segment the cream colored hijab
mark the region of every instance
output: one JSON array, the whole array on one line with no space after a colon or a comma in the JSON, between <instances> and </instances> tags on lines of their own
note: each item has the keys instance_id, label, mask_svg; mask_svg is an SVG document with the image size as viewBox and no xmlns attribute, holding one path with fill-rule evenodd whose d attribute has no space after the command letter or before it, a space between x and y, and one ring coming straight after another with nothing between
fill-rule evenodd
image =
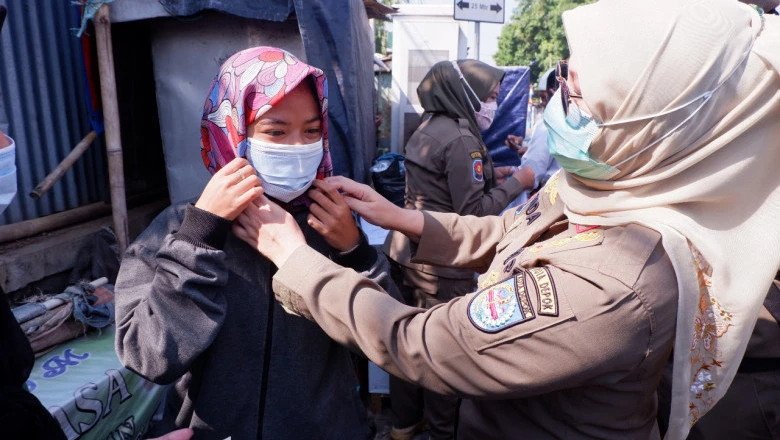
<instances>
[{"instance_id":1,"label":"cream colored hijab","mask_svg":"<svg viewBox=\"0 0 780 440\"><path fill-rule=\"evenodd\" d=\"M558 188L569 218L581 224L617 225L636 222L659 231L678 278L679 296L674 362L671 419L667 439L684 439L691 425L704 415L726 391L736 372L766 294L780 264L780 50L780 16L761 16L755 8L732 0L604 0L566 12L563 18L572 55L571 66L576 70L586 104L600 122L623 121L657 114L684 104L722 84L694 116L674 131L702 103L702 99L665 116L602 128L590 148L591 157L614 166L672 130L672 134L619 167L622 172L608 181L583 179L564 172Z\"/></svg>"}]
</instances>

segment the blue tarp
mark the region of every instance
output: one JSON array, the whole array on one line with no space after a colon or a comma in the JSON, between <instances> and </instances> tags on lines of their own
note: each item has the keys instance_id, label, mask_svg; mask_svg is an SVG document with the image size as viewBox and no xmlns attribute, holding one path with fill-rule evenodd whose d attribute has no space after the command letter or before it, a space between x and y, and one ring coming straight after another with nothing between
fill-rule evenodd
<instances>
[{"instance_id":1,"label":"blue tarp","mask_svg":"<svg viewBox=\"0 0 780 440\"><path fill-rule=\"evenodd\" d=\"M286 20L294 10L293 0L160 0L160 4L172 15L185 16L193 15L205 10L216 10L239 16L246 18L280 22Z\"/></svg>"},{"instance_id":2,"label":"blue tarp","mask_svg":"<svg viewBox=\"0 0 780 440\"><path fill-rule=\"evenodd\" d=\"M526 67L507 67L505 77L501 84L497 100L498 105L494 121L488 129L482 132L483 139L494 162L494 166L520 165L520 157L504 143L509 134L525 137L526 123L530 85L530 70Z\"/></svg>"},{"instance_id":3,"label":"blue tarp","mask_svg":"<svg viewBox=\"0 0 780 440\"><path fill-rule=\"evenodd\" d=\"M374 100L373 45L363 0L160 0L163 7L174 15L188 16L209 9L215 10L247 18L271 21L286 21L293 12L297 19L306 54L306 62L323 70L327 75L329 87L329 136L331 153L336 174L344 175L362 182L367 182L369 168L376 151L376 137L373 112Z\"/></svg>"}]
</instances>

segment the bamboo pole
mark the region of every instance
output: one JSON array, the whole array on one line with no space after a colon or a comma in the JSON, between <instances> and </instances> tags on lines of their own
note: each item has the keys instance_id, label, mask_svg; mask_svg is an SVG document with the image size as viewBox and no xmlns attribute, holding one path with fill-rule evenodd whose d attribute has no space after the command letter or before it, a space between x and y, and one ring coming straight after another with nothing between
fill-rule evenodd
<instances>
[{"instance_id":1,"label":"bamboo pole","mask_svg":"<svg viewBox=\"0 0 780 440\"><path fill-rule=\"evenodd\" d=\"M51 188L73 165L87 150L97 137L96 131L91 131L88 135L84 137L64 159L58 164L56 168L43 179L34 189L30 194L33 199L37 200Z\"/></svg>"},{"instance_id":2,"label":"bamboo pole","mask_svg":"<svg viewBox=\"0 0 780 440\"><path fill-rule=\"evenodd\" d=\"M32 236L81 222L96 219L108 215L111 211L111 207L103 202L98 202L69 210L25 221L0 226L0 243L8 242Z\"/></svg>"},{"instance_id":3,"label":"bamboo pole","mask_svg":"<svg viewBox=\"0 0 780 440\"><path fill-rule=\"evenodd\" d=\"M103 201L90 204L42 217L6 225L0 225L0 244L35 236L47 232L71 226L75 224L97 219L111 214L111 206ZM136 195L127 200L128 206L159 205L160 210L170 204L166 187Z\"/></svg>"},{"instance_id":4,"label":"bamboo pole","mask_svg":"<svg viewBox=\"0 0 780 440\"><path fill-rule=\"evenodd\" d=\"M111 202L114 228L120 249L120 256L128 246L128 228L123 165L123 160L117 94L114 67L109 6L105 4L97 12L94 19L96 36L97 54L99 68L102 104L109 171Z\"/></svg>"}]
</instances>

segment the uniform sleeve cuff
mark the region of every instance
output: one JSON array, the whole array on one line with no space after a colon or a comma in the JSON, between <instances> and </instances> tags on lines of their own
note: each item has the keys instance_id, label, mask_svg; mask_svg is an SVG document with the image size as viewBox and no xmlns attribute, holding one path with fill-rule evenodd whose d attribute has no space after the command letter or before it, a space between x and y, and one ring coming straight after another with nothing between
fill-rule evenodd
<instances>
[{"instance_id":1,"label":"uniform sleeve cuff","mask_svg":"<svg viewBox=\"0 0 780 440\"><path fill-rule=\"evenodd\" d=\"M517 179L511 176L508 176L505 182L501 186L502 189L506 190L506 192L513 195L513 197L520 195L525 188L523 186Z\"/></svg>"},{"instance_id":2,"label":"uniform sleeve cuff","mask_svg":"<svg viewBox=\"0 0 780 440\"><path fill-rule=\"evenodd\" d=\"M343 252L339 252L334 255L333 261L342 266L351 268L358 272L367 271L373 266L377 259L378 255L376 249L370 245L364 233L360 230L360 241L353 249Z\"/></svg>"},{"instance_id":3,"label":"uniform sleeve cuff","mask_svg":"<svg viewBox=\"0 0 780 440\"><path fill-rule=\"evenodd\" d=\"M184 240L196 246L215 249L223 249L232 225L231 221L196 207L192 204L188 204L185 213L180 230L173 235L178 239Z\"/></svg>"},{"instance_id":4,"label":"uniform sleeve cuff","mask_svg":"<svg viewBox=\"0 0 780 440\"><path fill-rule=\"evenodd\" d=\"M285 263L280 267L272 279L272 289L278 302L287 312L313 320L312 316L306 304L304 297L317 289L317 277L320 273L324 273L327 266L334 263L308 246L302 245L292 253Z\"/></svg>"},{"instance_id":5,"label":"uniform sleeve cuff","mask_svg":"<svg viewBox=\"0 0 780 440\"><path fill-rule=\"evenodd\" d=\"M412 263L423 263L436 260L436 256L441 253L440 248L441 243L449 243L451 238L447 228L446 223L439 218L440 213L426 211L422 211L424 218L423 229L419 239L416 244L412 241L410 244L411 258Z\"/></svg>"}]
</instances>

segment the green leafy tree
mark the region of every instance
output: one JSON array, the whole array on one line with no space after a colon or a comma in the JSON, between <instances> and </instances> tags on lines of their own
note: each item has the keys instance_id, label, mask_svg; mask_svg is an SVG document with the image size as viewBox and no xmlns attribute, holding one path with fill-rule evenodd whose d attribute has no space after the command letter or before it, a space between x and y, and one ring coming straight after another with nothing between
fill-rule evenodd
<instances>
[{"instance_id":1,"label":"green leafy tree","mask_svg":"<svg viewBox=\"0 0 780 440\"><path fill-rule=\"evenodd\" d=\"M511 22L504 27L498 41L498 51L494 58L497 64L502 66L515 65L529 66L531 70L531 78L535 82L541 74L554 65L558 60L568 58L569 52L561 17L562 13L579 5L590 3L596 0L522 0L512 15Z\"/></svg>"}]
</instances>

